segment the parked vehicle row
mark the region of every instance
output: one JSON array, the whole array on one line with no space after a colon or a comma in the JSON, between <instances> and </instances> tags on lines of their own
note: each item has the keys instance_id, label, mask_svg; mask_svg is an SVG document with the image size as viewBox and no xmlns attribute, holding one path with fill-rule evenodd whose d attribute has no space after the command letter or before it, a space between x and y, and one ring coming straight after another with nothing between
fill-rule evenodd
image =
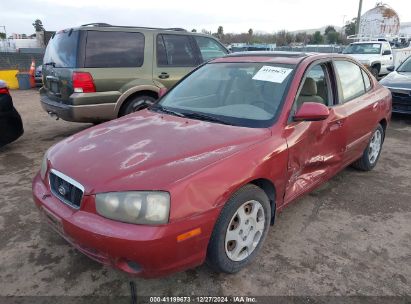
<instances>
[{"instance_id":1,"label":"parked vehicle row","mask_svg":"<svg viewBox=\"0 0 411 304\"><path fill-rule=\"evenodd\" d=\"M391 114L391 94L362 66L350 57L342 55L261 52L263 53L234 54L212 60L192 71L148 109L93 127L71 136L49 149L33 182L34 201L46 221L65 239L90 258L132 274L147 277L160 276L199 265L206 261L215 270L228 273L237 272L257 257L277 213L294 200L321 185L348 165L367 171L373 169L378 162ZM82 41L82 35L88 35L87 44L92 42L94 35L121 34L113 29L97 30L86 28L56 34L54 43L61 54L72 54L70 68L57 68L61 62L51 46L48 50L49 62L44 71L47 83L41 95L66 106L80 117L74 108L82 103L87 104L87 90L93 88L84 73L92 75L96 87L103 86L108 92L119 91L110 87L112 81L99 78L99 70L89 67L77 68L79 60L85 60L79 65L96 66L105 55L79 47L77 53L67 52L69 44L55 42L60 39L65 42ZM156 62L168 63L183 60L179 57L158 57L158 50L168 46L168 39L188 39L192 48L196 37L185 33L133 29L128 35L144 35L144 57L157 56ZM143 60L140 65L155 77L168 73L171 79L175 68L164 69L161 65L146 67L153 60ZM99 98L112 93L91 93L93 102ZM200 51L184 57L199 60ZM118 48L107 45L108 51L113 52ZM159 77L152 81L159 84L163 79ZM132 67L127 73L135 75Z\"/></svg>"},{"instance_id":2,"label":"parked vehicle row","mask_svg":"<svg viewBox=\"0 0 411 304\"><path fill-rule=\"evenodd\" d=\"M155 101L161 88L170 88L185 75L200 64L214 58L225 56L229 52L219 41L210 36L178 29L166 29L113 26L106 24L90 24L79 27L61 31L55 34L48 44L44 58L43 75L44 86L40 89L42 107L50 114L68 121L85 122L99 122L113 119L146 107Z\"/></svg>"},{"instance_id":3,"label":"parked vehicle row","mask_svg":"<svg viewBox=\"0 0 411 304\"><path fill-rule=\"evenodd\" d=\"M351 43L342 53L352 56L364 65L370 70L374 77L378 78L379 76L383 76L389 73L396 67L398 67L405 59L411 55L411 48L401 49L392 49L390 43L386 41L362 41Z\"/></svg>"}]
</instances>

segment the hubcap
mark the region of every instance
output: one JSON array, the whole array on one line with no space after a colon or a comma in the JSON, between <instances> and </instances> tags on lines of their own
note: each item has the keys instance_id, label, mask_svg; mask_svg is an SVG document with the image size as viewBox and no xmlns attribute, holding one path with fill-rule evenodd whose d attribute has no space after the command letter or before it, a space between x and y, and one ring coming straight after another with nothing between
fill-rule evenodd
<instances>
[{"instance_id":1,"label":"hubcap","mask_svg":"<svg viewBox=\"0 0 411 304\"><path fill-rule=\"evenodd\" d=\"M264 210L260 202L252 200L241 205L232 218L228 226L225 237L225 250L228 258L234 261L241 261L245 259L253 252L260 242L264 230L265 220Z\"/></svg>"},{"instance_id":2,"label":"hubcap","mask_svg":"<svg viewBox=\"0 0 411 304\"><path fill-rule=\"evenodd\" d=\"M369 145L368 153L369 161L372 164L374 164L378 157L381 147L382 139L382 135L380 130L376 130L373 135L371 141Z\"/></svg>"}]
</instances>

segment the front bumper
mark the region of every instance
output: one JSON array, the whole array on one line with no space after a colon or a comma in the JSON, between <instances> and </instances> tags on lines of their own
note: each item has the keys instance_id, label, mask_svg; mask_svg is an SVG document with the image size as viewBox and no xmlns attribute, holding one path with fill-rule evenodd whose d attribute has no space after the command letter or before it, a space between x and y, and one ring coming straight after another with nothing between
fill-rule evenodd
<instances>
[{"instance_id":1,"label":"front bumper","mask_svg":"<svg viewBox=\"0 0 411 304\"><path fill-rule=\"evenodd\" d=\"M394 113L411 114L411 90L404 89L390 88L389 88L392 94L392 112Z\"/></svg>"},{"instance_id":2,"label":"front bumper","mask_svg":"<svg viewBox=\"0 0 411 304\"><path fill-rule=\"evenodd\" d=\"M145 277L158 277L197 266L203 263L205 259L209 238L219 212L216 208L204 214L188 219L159 226L136 225L118 222L102 217L95 213L94 196L84 196L81 208L76 210L69 207L52 195L48 187L42 180L38 174L33 181L33 198L43 217L52 227L56 231L73 246L89 257L101 263L121 270L133 275ZM178 243L176 236L199 227L203 233L199 235Z\"/></svg>"}]
</instances>

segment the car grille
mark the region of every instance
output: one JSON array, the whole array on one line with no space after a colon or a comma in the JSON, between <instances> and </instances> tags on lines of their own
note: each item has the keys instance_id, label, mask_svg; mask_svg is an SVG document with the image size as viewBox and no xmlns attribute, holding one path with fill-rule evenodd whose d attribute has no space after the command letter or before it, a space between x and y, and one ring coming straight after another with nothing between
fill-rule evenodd
<instances>
[{"instance_id":1,"label":"car grille","mask_svg":"<svg viewBox=\"0 0 411 304\"><path fill-rule=\"evenodd\" d=\"M394 112L410 112L411 114L411 91L407 91L403 90L401 91L393 89L391 90L393 103L392 102Z\"/></svg>"},{"instance_id":2,"label":"car grille","mask_svg":"<svg viewBox=\"0 0 411 304\"><path fill-rule=\"evenodd\" d=\"M52 169L49 174L50 189L54 196L55 196L64 203L76 209L80 208L81 203L84 192L84 187L80 184L74 180L58 171Z\"/></svg>"}]
</instances>

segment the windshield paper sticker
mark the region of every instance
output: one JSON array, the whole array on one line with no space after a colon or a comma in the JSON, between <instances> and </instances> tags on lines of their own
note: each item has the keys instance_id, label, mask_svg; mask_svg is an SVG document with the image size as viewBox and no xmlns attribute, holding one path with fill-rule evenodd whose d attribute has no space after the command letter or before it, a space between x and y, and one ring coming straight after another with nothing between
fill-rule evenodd
<instances>
[{"instance_id":1,"label":"windshield paper sticker","mask_svg":"<svg viewBox=\"0 0 411 304\"><path fill-rule=\"evenodd\" d=\"M282 83L292 70L292 69L280 67L267 66L263 66L254 76L252 79L256 80L267 81L277 83Z\"/></svg>"}]
</instances>

